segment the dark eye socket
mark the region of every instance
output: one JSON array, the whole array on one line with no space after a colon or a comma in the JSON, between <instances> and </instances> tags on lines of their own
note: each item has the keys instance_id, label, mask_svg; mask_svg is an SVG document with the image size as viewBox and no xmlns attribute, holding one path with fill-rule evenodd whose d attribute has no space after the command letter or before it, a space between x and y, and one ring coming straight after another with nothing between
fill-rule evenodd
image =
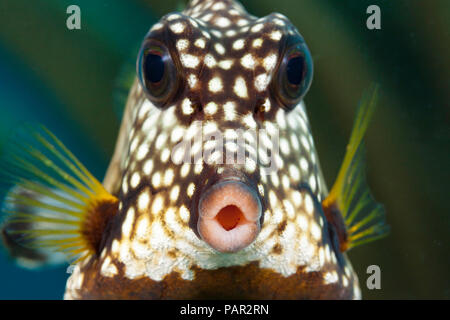
<instances>
[{"instance_id":1,"label":"dark eye socket","mask_svg":"<svg viewBox=\"0 0 450 320\"><path fill-rule=\"evenodd\" d=\"M312 58L306 45L302 42L291 46L287 49L277 71L277 75L274 79L274 86L275 92L283 103L288 109L295 107L305 95L308 90L312 80L313 70Z\"/></svg>"},{"instance_id":2,"label":"dark eye socket","mask_svg":"<svg viewBox=\"0 0 450 320\"><path fill-rule=\"evenodd\" d=\"M179 82L180 78L176 67L166 46L159 42L154 40L146 40L141 48L137 65L139 80L148 98L158 107L163 107L167 105L179 88Z\"/></svg>"}]
</instances>

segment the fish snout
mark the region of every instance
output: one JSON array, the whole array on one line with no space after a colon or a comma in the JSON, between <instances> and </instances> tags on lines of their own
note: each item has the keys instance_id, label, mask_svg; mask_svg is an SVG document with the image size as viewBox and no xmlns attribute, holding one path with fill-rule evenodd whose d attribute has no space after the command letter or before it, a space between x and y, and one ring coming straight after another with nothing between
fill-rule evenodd
<instances>
[{"instance_id":1,"label":"fish snout","mask_svg":"<svg viewBox=\"0 0 450 320\"><path fill-rule=\"evenodd\" d=\"M256 238L260 231L262 208L261 201L258 194L254 188L240 181L228 180L217 182L211 186L201 195L198 208L198 217L197 230L203 240L213 248L218 251L223 252L236 252L250 245Z\"/></svg>"}]
</instances>

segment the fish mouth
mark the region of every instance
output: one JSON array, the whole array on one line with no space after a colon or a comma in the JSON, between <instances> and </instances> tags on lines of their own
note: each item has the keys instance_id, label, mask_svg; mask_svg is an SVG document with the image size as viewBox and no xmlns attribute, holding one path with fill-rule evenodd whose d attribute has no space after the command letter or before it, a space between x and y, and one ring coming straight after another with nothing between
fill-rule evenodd
<instances>
[{"instance_id":1,"label":"fish mouth","mask_svg":"<svg viewBox=\"0 0 450 320\"><path fill-rule=\"evenodd\" d=\"M261 201L256 190L250 186L242 182L231 179L218 182L212 185L204 192L199 201L197 230L202 240L216 250L221 252L228 253L236 252L243 249L252 243L256 238L260 231L260 220L262 213Z\"/></svg>"}]
</instances>

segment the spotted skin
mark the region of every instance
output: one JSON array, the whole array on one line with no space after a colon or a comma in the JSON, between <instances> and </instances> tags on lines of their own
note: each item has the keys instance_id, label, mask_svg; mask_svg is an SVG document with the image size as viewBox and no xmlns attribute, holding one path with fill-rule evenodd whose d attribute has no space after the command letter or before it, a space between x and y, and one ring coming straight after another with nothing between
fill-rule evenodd
<instances>
[{"instance_id":1,"label":"spotted skin","mask_svg":"<svg viewBox=\"0 0 450 320\"><path fill-rule=\"evenodd\" d=\"M260 19L248 14L237 1L193 0L183 12L168 14L152 27L147 37L163 42L181 71L183 84L174 101L163 108L157 108L146 96L140 82L136 80L130 92L115 152L104 182L105 187L119 198L119 212L109 225L101 255L92 257L78 264L68 281L65 299L100 298L178 299L201 298L268 298L273 299L360 298L358 280L347 257L337 249L336 237L329 228L320 204L327 194L303 101L291 110L285 109L274 95L270 85L283 53L285 39L290 36L302 37L285 16L275 13ZM262 200L263 212L261 231L252 244L236 253L219 253L200 238L195 226L198 216L196 208L201 195L217 176L240 175L258 191ZM246 164L219 164L223 154L212 154L200 163L194 164L176 162L188 152L193 155L210 150L212 142L202 141L189 150L180 148L178 153L172 152L183 138L210 135L219 130L225 133L225 148L236 151L234 141L239 129L266 130L259 144L271 146L270 135L278 131L280 153L273 159L278 169L269 175L264 174L264 159L270 157L265 148L245 147ZM256 137L248 133L243 136L249 142Z\"/></svg>"}]
</instances>

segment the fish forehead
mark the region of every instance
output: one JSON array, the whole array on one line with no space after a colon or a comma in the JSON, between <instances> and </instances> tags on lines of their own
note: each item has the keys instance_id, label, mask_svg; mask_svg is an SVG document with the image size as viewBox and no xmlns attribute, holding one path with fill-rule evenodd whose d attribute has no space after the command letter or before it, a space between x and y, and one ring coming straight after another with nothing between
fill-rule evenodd
<instances>
[{"instance_id":1,"label":"fish forehead","mask_svg":"<svg viewBox=\"0 0 450 320\"><path fill-rule=\"evenodd\" d=\"M197 103L204 105L206 116L218 115L215 120L224 120L220 116L227 113L228 109L223 107L231 103L235 105L233 111L240 115L253 111L254 101L273 103L269 96L269 85L280 56L286 36L296 36L301 39L300 35L287 18L280 14L273 14L259 19L247 13L236 1L204 1L197 4L194 3L181 13L172 13L165 16L151 28L148 37L158 39L171 47L171 53L175 60L179 61L190 95L194 95ZM194 102L180 99L178 103L184 102L180 117L191 115L189 105ZM272 111L268 116L274 115Z\"/></svg>"},{"instance_id":2,"label":"fish forehead","mask_svg":"<svg viewBox=\"0 0 450 320\"><path fill-rule=\"evenodd\" d=\"M121 276L131 279L144 277L161 282L168 274L177 273L183 280L195 280L195 268L207 270L258 263L260 268L269 269L285 277L295 275L301 266L303 273L320 272L319 285L338 284L359 290L351 266L344 257L333 250L320 203L328 193L321 171L304 103L299 103L292 111L287 111L273 99L268 86L281 54L283 37L297 32L284 15L274 14L259 19L246 13L240 4L234 1L211 1L193 0L183 13L167 14L148 33L156 37L163 35L171 44L171 54L180 60L187 86L178 99L165 109L159 109L148 100L139 82L135 81L130 93L116 153L118 157L118 173L113 178L120 202L118 218L108 238L107 244L98 262L102 277L115 278L121 265ZM182 155L202 153L212 148L209 139L196 141L195 137L207 135L217 131L223 134L225 149L231 149L237 135L243 135L250 146L245 146L245 164L233 166L254 184L263 202L264 218L260 233L251 245L235 253L219 253L199 238L192 226L195 215L193 205L211 176L221 172L226 167L208 158L196 163L177 161ZM266 114L262 122L254 118L253 112L256 101L262 101ZM192 120L194 102L203 105L205 116L201 121ZM186 138L195 139L189 151L180 143ZM267 175L267 158L272 160L277 169ZM269 154L274 140L278 149L274 156Z\"/></svg>"}]
</instances>

